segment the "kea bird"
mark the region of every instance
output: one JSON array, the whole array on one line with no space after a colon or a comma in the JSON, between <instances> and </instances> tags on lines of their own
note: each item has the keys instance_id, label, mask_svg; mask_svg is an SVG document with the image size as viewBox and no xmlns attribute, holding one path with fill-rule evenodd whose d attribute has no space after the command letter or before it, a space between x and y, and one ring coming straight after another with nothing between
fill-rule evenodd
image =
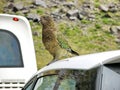
<instances>
[{"instance_id":1,"label":"kea bird","mask_svg":"<svg viewBox=\"0 0 120 90\"><path fill-rule=\"evenodd\" d=\"M68 42L63 34L59 31L58 30L55 25L53 18L49 16L45 15L43 16L41 16L40 19L42 26L42 41L45 47L53 57L52 63L53 62L57 60L61 60L60 59L71 57L80 55L75 51L74 51L68 43ZM53 90L58 90L59 86L61 82L61 78L63 78L62 81L65 77L63 76L65 76L69 73L65 70L60 70L57 81L56 82Z\"/></svg>"},{"instance_id":2,"label":"kea bird","mask_svg":"<svg viewBox=\"0 0 120 90\"><path fill-rule=\"evenodd\" d=\"M61 31L58 31L55 25L54 21L52 17L45 15L47 16L43 15L45 16L41 16L40 19L42 26L42 41L45 47L53 57L53 61L57 61L56 60L68 57L70 57L74 56L79 55L76 51L72 50L69 44L68 43L68 42L62 33L59 32Z\"/></svg>"}]
</instances>

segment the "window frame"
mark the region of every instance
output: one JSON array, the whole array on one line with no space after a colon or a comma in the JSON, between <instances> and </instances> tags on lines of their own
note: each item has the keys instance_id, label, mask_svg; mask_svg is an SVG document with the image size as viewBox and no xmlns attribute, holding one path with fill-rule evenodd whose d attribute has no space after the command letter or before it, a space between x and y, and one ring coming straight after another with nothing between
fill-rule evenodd
<instances>
[{"instance_id":1,"label":"window frame","mask_svg":"<svg viewBox=\"0 0 120 90\"><path fill-rule=\"evenodd\" d=\"M37 75L35 76L31 79L30 80L24 87L24 88L21 89L23 90L27 90L28 87L32 84L31 88L28 90L33 90L36 84L37 80L38 80Z\"/></svg>"}]
</instances>

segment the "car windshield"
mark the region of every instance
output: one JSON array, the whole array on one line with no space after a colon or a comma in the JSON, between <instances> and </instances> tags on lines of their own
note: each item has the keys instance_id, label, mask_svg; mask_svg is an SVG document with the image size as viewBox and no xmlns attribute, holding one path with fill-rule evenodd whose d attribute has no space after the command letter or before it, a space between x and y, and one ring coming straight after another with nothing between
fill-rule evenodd
<instances>
[{"instance_id":1,"label":"car windshield","mask_svg":"<svg viewBox=\"0 0 120 90\"><path fill-rule=\"evenodd\" d=\"M40 76L37 81L35 86L34 90L95 90L96 73L98 71L95 69L93 70L86 71L78 70L66 70L54 71L46 72L46 75ZM53 74L48 74L51 73Z\"/></svg>"}]
</instances>

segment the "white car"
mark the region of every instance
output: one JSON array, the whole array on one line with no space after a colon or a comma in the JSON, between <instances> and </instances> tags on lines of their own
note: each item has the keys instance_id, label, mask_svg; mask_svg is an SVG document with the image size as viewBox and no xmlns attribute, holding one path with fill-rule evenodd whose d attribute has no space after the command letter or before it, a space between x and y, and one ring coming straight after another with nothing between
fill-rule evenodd
<instances>
[{"instance_id":1,"label":"white car","mask_svg":"<svg viewBox=\"0 0 120 90\"><path fill-rule=\"evenodd\" d=\"M21 90L21 89L31 76L33 74L37 71L37 68L35 54L33 42L31 30L30 25L28 21L25 17L16 15L2 14L0 14L0 90Z\"/></svg>"},{"instance_id":2,"label":"white car","mask_svg":"<svg viewBox=\"0 0 120 90\"><path fill-rule=\"evenodd\" d=\"M115 50L117 51L112 51L97 53L93 54L83 55L75 57L69 58L63 60L57 61L46 66L39 70L27 83L22 90L120 90L120 50Z\"/></svg>"}]
</instances>

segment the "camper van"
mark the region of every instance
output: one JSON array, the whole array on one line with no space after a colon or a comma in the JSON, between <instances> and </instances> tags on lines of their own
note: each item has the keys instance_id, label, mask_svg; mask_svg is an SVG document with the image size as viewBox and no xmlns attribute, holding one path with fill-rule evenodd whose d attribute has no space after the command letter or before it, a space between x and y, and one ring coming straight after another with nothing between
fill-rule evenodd
<instances>
[{"instance_id":1,"label":"camper van","mask_svg":"<svg viewBox=\"0 0 120 90\"><path fill-rule=\"evenodd\" d=\"M0 14L0 90L21 90L21 89L28 80L37 70L35 54L33 42L31 30L30 25L28 21L25 17L21 16L5 14Z\"/></svg>"},{"instance_id":2,"label":"camper van","mask_svg":"<svg viewBox=\"0 0 120 90\"><path fill-rule=\"evenodd\" d=\"M46 66L39 70L27 83L22 90L120 90L120 50L115 50L117 51L110 51L98 53L93 54L83 55L75 57L69 58L63 60L57 61Z\"/></svg>"}]
</instances>

